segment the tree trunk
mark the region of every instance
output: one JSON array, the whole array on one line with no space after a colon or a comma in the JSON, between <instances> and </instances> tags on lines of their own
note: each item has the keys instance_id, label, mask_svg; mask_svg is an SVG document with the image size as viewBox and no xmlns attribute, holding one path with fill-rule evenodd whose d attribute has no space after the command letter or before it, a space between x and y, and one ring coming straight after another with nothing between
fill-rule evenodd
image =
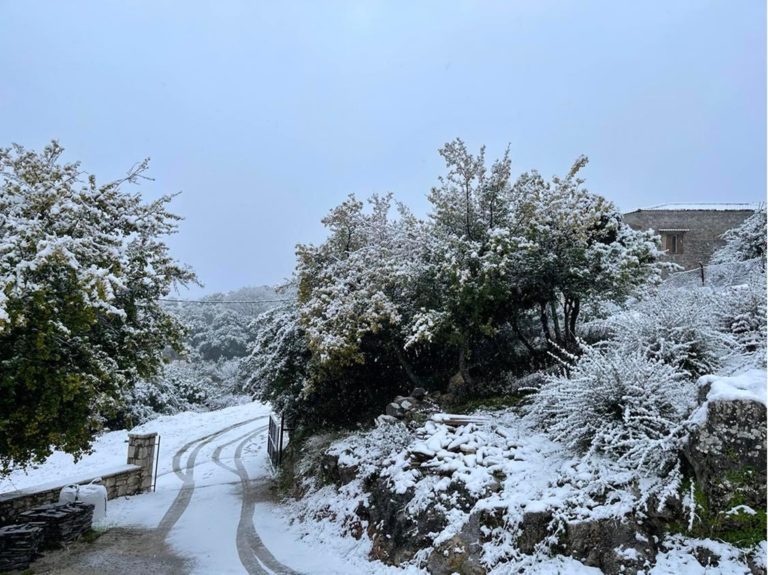
<instances>
[{"instance_id":1,"label":"tree trunk","mask_svg":"<svg viewBox=\"0 0 768 575\"><path fill-rule=\"evenodd\" d=\"M535 355L536 351L527 339L524 337L519 328L516 315L513 315L512 324L513 329L515 333L520 340L532 356Z\"/></svg>"},{"instance_id":2,"label":"tree trunk","mask_svg":"<svg viewBox=\"0 0 768 575\"><path fill-rule=\"evenodd\" d=\"M540 305L540 319L542 327L543 332L549 346L552 341L552 337L551 332L549 328L549 323L546 308L546 302L542 302Z\"/></svg>"},{"instance_id":3,"label":"tree trunk","mask_svg":"<svg viewBox=\"0 0 768 575\"><path fill-rule=\"evenodd\" d=\"M578 298L574 298L572 307L571 312L570 323L569 328L574 342L576 338L576 325L578 317L580 310L580 301Z\"/></svg>"},{"instance_id":4,"label":"tree trunk","mask_svg":"<svg viewBox=\"0 0 768 575\"><path fill-rule=\"evenodd\" d=\"M572 301L569 297L565 297L563 302L564 314L564 320L563 324L565 333L565 341L567 342L571 340L572 334L570 327L570 319L572 307Z\"/></svg>"},{"instance_id":5,"label":"tree trunk","mask_svg":"<svg viewBox=\"0 0 768 575\"><path fill-rule=\"evenodd\" d=\"M410 383L415 387L425 387L422 381L415 373L406 358L405 355L399 345L394 345L396 357L400 365L403 369Z\"/></svg>"},{"instance_id":6,"label":"tree trunk","mask_svg":"<svg viewBox=\"0 0 768 575\"><path fill-rule=\"evenodd\" d=\"M555 335L556 340L559 345L562 345L563 341L558 317L556 304L554 299L550 301L550 312L551 312Z\"/></svg>"},{"instance_id":7,"label":"tree trunk","mask_svg":"<svg viewBox=\"0 0 768 575\"><path fill-rule=\"evenodd\" d=\"M458 362L459 360L459 371L466 386L470 387L472 383L472 379L469 373L468 368L466 363L467 347L466 340L463 340L460 346Z\"/></svg>"}]
</instances>

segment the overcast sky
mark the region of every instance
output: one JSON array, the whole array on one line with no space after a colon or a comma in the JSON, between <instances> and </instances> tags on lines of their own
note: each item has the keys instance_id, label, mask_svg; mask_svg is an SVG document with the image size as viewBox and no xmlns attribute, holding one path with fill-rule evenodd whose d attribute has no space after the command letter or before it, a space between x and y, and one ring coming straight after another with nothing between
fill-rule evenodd
<instances>
[{"instance_id":1,"label":"overcast sky","mask_svg":"<svg viewBox=\"0 0 768 575\"><path fill-rule=\"evenodd\" d=\"M177 258L193 266L207 287L186 292L185 296L279 282L292 273L295 243L322 240L321 217L347 195L390 191L424 215L427 193L443 169L436 148L458 135L474 148L485 143L492 158L509 145L515 173L536 167L547 176L565 171L580 153L592 160L584 173L590 189L611 199L624 211L665 202L763 201L766 183L765 2L761 0L643 0L393 1L369 2L222 0L68 1L0 0L0 147L14 142L37 149L55 137L67 148L67 156L104 181L120 176L137 160L150 156L155 181L141 186L147 198L181 190L173 208L186 219L171 243Z\"/></svg>"}]
</instances>

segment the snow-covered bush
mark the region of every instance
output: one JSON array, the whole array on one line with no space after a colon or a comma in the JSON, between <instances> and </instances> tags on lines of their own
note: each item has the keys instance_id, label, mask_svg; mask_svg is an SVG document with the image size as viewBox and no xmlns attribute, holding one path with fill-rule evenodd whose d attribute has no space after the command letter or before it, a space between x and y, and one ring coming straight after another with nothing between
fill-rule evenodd
<instances>
[{"instance_id":1,"label":"snow-covered bush","mask_svg":"<svg viewBox=\"0 0 768 575\"><path fill-rule=\"evenodd\" d=\"M767 218L764 204L739 226L728 231L721 237L726 243L711 256L710 264L730 263L749 260L757 258L765 258L766 252Z\"/></svg>"},{"instance_id":2,"label":"snow-covered bush","mask_svg":"<svg viewBox=\"0 0 768 575\"><path fill-rule=\"evenodd\" d=\"M626 352L639 350L650 358L663 362L688 374L692 379L715 371L722 362L733 350L734 338L719 328L715 317L718 295L710 290L703 288L686 288L665 290L664 287L632 306L629 310L614 316L608 321L615 342Z\"/></svg>"},{"instance_id":3,"label":"snow-covered bush","mask_svg":"<svg viewBox=\"0 0 768 575\"><path fill-rule=\"evenodd\" d=\"M243 388L259 400L271 403L277 410L286 412L289 417L294 416L307 382L309 352L304 332L299 323L296 306L287 304L264 313L258 320L260 327L251 348L251 354L242 362L239 376L243 381Z\"/></svg>"},{"instance_id":4,"label":"snow-covered bush","mask_svg":"<svg viewBox=\"0 0 768 575\"><path fill-rule=\"evenodd\" d=\"M756 271L750 278L747 284L733 287L723 291L717 299L714 316L719 329L731 335L735 340L738 352L756 361L758 366L764 366L766 357L766 276L764 271Z\"/></svg>"},{"instance_id":5,"label":"snow-covered bush","mask_svg":"<svg viewBox=\"0 0 768 575\"><path fill-rule=\"evenodd\" d=\"M141 381L124 397L122 410L115 419L109 422L112 428L127 427L143 423L160 415L172 415L185 411L203 411L223 408L243 403L251 398L238 393L234 388L235 376L240 364L238 360L206 362L193 355L189 360L179 360L168 363L161 374L152 380Z\"/></svg>"},{"instance_id":6,"label":"snow-covered bush","mask_svg":"<svg viewBox=\"0 0 768 575\"><path fill-rule=\"evenodd\" d=\"M528 415L535 423L544 427L553 439L587 454L606 454L627 468L649 475L669 470L675 461L677 444L684 432L683 422L694 406L695 386L675 367L651 357L639 348L633 351L616 346L585 347L584 353L570 369L570 375L549 376L535 397Z\"/></svg>"}]
</instances>

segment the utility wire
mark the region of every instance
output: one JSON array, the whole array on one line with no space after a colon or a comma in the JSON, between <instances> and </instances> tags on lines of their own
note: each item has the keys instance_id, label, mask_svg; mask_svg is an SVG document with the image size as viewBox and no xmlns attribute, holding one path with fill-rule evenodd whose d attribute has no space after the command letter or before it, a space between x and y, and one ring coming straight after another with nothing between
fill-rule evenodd
<instances>
[{"instance_id":1,"label":"utility wire","mask_svg":"<svg viewBox=\"0 0 768 575\"><path fill-rule=\"evenodd\" d=\"M270 303L284 302L295 301L289 298L287 299L259 300L251 301L236 301L214 300L189 300L167 299L160 299L159 301L167 303L184 303L207 304L247 304Z\"/></svg>"}]
</instances>

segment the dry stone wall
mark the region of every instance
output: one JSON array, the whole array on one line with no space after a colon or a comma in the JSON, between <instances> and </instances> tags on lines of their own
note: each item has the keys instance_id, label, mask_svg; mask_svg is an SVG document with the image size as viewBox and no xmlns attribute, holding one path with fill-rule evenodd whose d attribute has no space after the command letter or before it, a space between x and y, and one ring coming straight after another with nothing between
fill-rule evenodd
<instances>
[{"instance_id":1,"label":"dry stone wall","mask_svg":"<svg viewBox=\"0 0 768 575\"><path fill-rule=\"evenodd\" d=\"M137 494L151 490L152 487L157 434L129 434L128 461L126 465L108 469L99 475L90 474L72 477L8 493L0 494L0 525L12 523L15 517L22 512L44 504L56 502L63 487L74 484L83 485L96 480L106 488L108 499Z\"/></svg>"}]
</instances>

